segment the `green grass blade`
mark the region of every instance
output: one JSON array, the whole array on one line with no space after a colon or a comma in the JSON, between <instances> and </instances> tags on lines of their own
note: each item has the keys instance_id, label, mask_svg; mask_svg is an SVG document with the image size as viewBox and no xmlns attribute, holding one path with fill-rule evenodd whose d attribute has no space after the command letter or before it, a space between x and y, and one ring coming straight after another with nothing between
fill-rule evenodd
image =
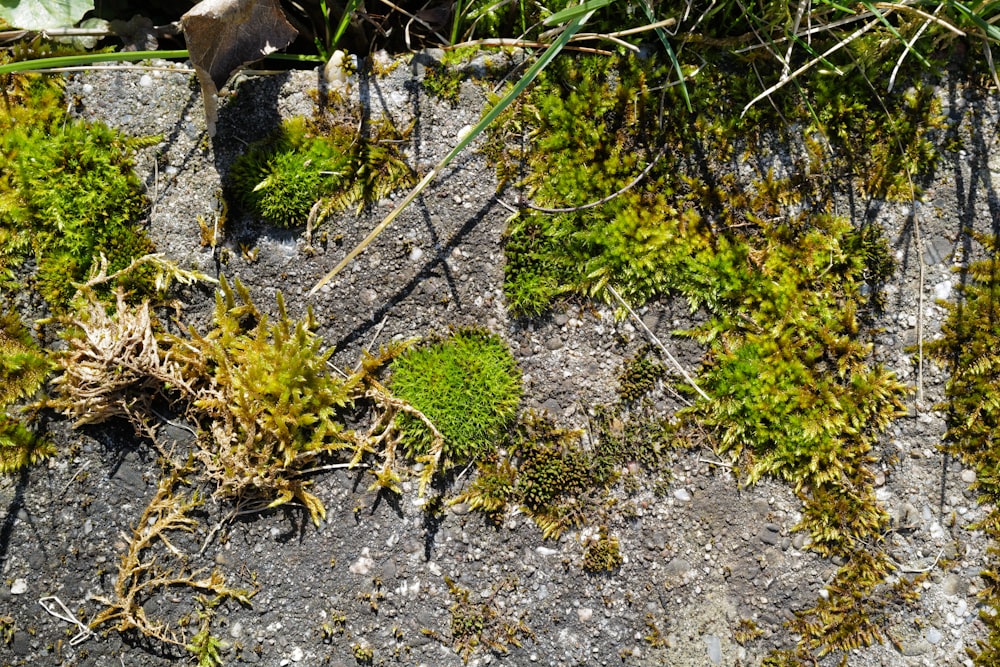
<instances>
[{"instance_id":1,"label":"green grass blade","mask_svg":"<svg viewBox=\"0 0 1000 667\"><path fill-rule=\"evenodd\" d=\"M0 75L18 72L66 67L72 67L103 62L133 62L157 58L169 59L188 58L188 50L161 50L159 51L147 51L83 54L20 61L0 66Z\"/></svg>"},{"instance_id":2,"label":"green grass blade","mask_svg":"<svg viewBox=\"0 0 1000 667\"><path fill-rule=\"evenodd\" d=\"M671 45L663 28L656 28L655 31L663 46L678 76L678 81L681 93L689 113L693 110L682 67ZM657 20L655 15L647 0L642 0L641 5L647 19L651 23L655 23Z\"/></svg>"},{"instance_id":3,"label":"green grass blade","mask_svg":"<svg viewBox=\"0 0 1000 667\"><path fill-rule=\"evenodd\" d=\"M522 94L543 69L548 66L592 15L594 9L574 18L565 26L556 39L513 87L452 149L410 192L402 202L392 211L353 249L327 274L309 291L308 296L312 296L332 279L357 256L395 220L441 172L448 164L477 138L516 98ZM611 0L600 0L606 4Z\"/></svg>"},{"instance_id":4,"label":"green grass blade","mask_svg":"<svg viewBox=\"0 0 1000 667\"><path fill-rule=\"evenodd\" d=\"M585 2L562 10L546 18L543 22L546 25L558 25L585 15L589 15L595 11L611 4L615 0L586 0Z\"/></svg>"},{"instance_id":5,"label":"green grass blade","mask_svg":"<svg viewBox=\"0 0 1000 667\"><path fill-rule=\"evenodd\" d=\"M985 37L996 42L1000 42L1000 29L993 25L981 17L990 12L997 3L991 3L985 7L983 13L978 13L960 2L952 2L948 3L983 32Z\"/></svg>"},{"instance_id":6,"label":"green grass blade","mask_svg":"<svg viewBox=\"0 0 1000 667\"><path fill-rule=\"evenodd\" d=\"M453 45L457 43L460 26L463 16L463 4L462 0L456 0L453 11L454 16L451 28L450 39L450 43Z\"/></svg>"},{"instance_id":7,"label":"green grass blade","mask_svg":"<svg viewBox=\"0 0 1000 667\"><path fill-rule=\"evenodd\" d=\"M862 5L878 18L881 23L887 28L922 65L929 68L930 64L924 55L912 47L886 18L884 14L869 0L862 0Z\"/></svg>"},{"instance_id":8,"label":"green grass blade","mask_svg":"<svg viewBox=\"0 0 1000 667\"><path fill-rule=\"evenodd\" d=\"M335 49L339 41L346 31L350 23L350 20L356 10L363 0L348 0L345 7L339 23L330 44L330 50Z\"/></svg>"}]
</instances>

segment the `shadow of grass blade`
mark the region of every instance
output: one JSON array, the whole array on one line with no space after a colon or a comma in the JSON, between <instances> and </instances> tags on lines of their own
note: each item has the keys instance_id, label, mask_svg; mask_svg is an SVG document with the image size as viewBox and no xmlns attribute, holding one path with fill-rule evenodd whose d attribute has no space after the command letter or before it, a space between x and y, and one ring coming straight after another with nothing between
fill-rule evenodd
<instances>
[{"instance_id":1,"label":"shadow of grass blade","mask_svg":"<svg viewBox=\"0 0 1000 667\"><path fill-rule=\"evenodd\" d=\"M400 204L391 212L353 249L327 274L310 290L307 296L313 296L361 253L395 220L440 173L444 168L479 136L517 97L521 95L538 75L562 50L570 40L590 18L596 10L591 9L571 20L562 30L557 38L514 86L456 145L410 192ZM612 0L597 0L601 7L609 4Z\"/></svg>"}]
</instances>

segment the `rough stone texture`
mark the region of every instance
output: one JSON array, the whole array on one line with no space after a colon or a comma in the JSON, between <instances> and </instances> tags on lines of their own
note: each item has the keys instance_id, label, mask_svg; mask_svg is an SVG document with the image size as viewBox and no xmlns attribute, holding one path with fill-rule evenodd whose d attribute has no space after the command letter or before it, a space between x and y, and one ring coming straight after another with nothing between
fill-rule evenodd
<instances>
[{"instance_id":1,"label":"rough stone texture","mask_svg":"<svg viewBox=\"0 0 1000 667\"><path fill-rule=\"evenodd\" d=\"M582 536L572 531L549 543L523 515L511 515L500 529L487 525L479 514L457 508L429 524L411 483L397 504L373 496L363 475L336 470L316 477L314 489L330 513L318 530L292 507L249 516L224 526L192 566L221 568L234 584L261 587L250 609L227 603L219 608L215 633L229 641L225 664L355 664L352 645L372 646L376 665L461 665L453 650L422 632L449 633L448 576L482 600L500 582L512 577L518 585L495 600L513 615L522 615L536 636L506 656L478 655L471 664L617 665L661 665L754 665L770 650L794 645L783 625L793 611L812 605L837 568L806 549L808 542L789 530L801 519L799 503L789 486L768 480L744 489L708 450L678 453L669 494L661 498L644 489L635 499L636 518L610 521L625 560L619 572L602 577L582 574ZM611 401L620 362L645 341L629 321L616 322L610 309L594 305L570 306L531 321L510 318L502 296L502 234L508 211L497 202L494 174L481 155L466 152L372 247L313 300L305 292L399 200L391 196L368 212L327 223L331 242L314 257L305 256L298 236L235 220L227 235L228 263L217 267L211 251L200 246L197 217L213 218L224 173L245 144L266 134L286 115L310 113L317 73L299 72L243 80L220 112L218 137L207 141L194 75L166 67L149 71L113 71L77 76L68 87L82 117L105 121L134 135L161 134L162 143L139 154L138 168L151 196L150 232L159 250L184 266L243 279L262 308L281 290L294 316L312 304L338 363L352 364L364 346L472 323L505 335L523 368L527 407L548 408L565 426L586 427L587 407ZM2 607L18 628L10 644L0 644L0 664L28 665L131 665L143 667L174 664L178 653L161 655L133 636L112 633L71 647L65 639L76 630L41 611L36 598L53 594L88 619L101 608L91 596L109 593L126 538L153 493L159 470L153 450L134 442L129 428L111 424L76 432L57 422L53 427L65 453L19 476L0 480ZM893 424L878 455L879 497L899 529L888 537L892 556L904 569L931 569L915 616L895 619L892 634L903 639L901 652L889 643L852 653L850 666L961 665L983 631L973 594L988 544L969 525L982 517L961 465L938 452L945 417L931 408L941 397L946 374L927 362L908 416ZM875 343L877 358L909 383L919 379L910 346L921 323L925 339L938 335L944 311L933 300L959 283L952 269L975 251L963 228L988 229L998 218L995 107L956 85L940 90L953 122L961 123L965 149L940 166L914 221L910 205L847 203L842 213L883 224L901 265L886 291L888 309ZM375 114L389 114L402 126L414 122L413 165L425 172L480 115L482 94L468 85L457 108L425 97L405 63L360 92ZM671 345L689 368L697 364L698 349L688 341L670 341L669 332L688 323L687 306L664 299L642 309L642 320ZM198 531L174 544L195 555L230 508L208 502ZM211 289L196 286L182 293L186 316L197 325L210 313ZM175 618L196 609L187 590L177 590L147 611ZM732 631L746 617L763 630L763 637L740 647ZM343 632L325 636L323 626L344 615ZM241 256L240 244L260 248L255 263ZM942 557L955 561L947 574L936 566ZM383 595L376 613L370 601L377 589ZM647 642L653 625L664 641Z\"/></svg>"}]
</instances>

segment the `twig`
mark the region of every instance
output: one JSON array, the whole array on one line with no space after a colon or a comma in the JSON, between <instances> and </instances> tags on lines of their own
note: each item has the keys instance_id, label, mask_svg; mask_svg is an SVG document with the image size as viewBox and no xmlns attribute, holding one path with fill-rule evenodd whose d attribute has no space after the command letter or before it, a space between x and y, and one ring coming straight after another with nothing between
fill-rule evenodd
<instances>
[{"instance_id":1,"label":"twig","mask_svg":"<svg viewBox=\"0 0 1000 667\"><path fill-rule=\"evenodd\" d=\"M923 376L924 356L923 352L924 336L923 325L925 266L923 254L924 250L920 230L918 208L915 196L911 202L915 240L917 247L917 253L919 273L917 325L918 348L917 371L917 407L918 411L923 409L924 396L923 391ZM911 182L911 192L913 187Z\"/></svg>"},{"instance_id":2,"label":"twig","mask_svg":"<svg viewBox=\"0 0 1000 667\"><path fill-rule=\"evenodd\" d=\"M57 596L49 596L38 599L39 605L50 615L67 622L77 627L79 631L69 640L70 646L76 646L93 637L97 636L89 627L78 619L76 617ZM49 606L54 604L59 609Z\"/></svg>"},{"instance_id":3,"label":"twig","mask_svg":"<svg viewBox=\"0 0 1000 667\"><path fill-rule=\"evenodd\" d=\"M214 537L224 525L236 517L236 511L232 510L229 514L214 525L207 535L200 550L199 550L196 557L201 557Z\"/></svg>"},{"instance_id":4,"label":"twig","mask_svg":"<svg viewBox=\"0 0 1000 667\"><path fill-rule=\"evenodd\" d=\"M917 12L927 17L927 19L914 34L905 47L899 57L891 73L887 88L887 92L891 92L894 87L896 76L904 61L906 56L911 50L913 46L935 19L940 10L944 7L944 3L940 3L935 9L932 15L927 15L923 12ZM959 35L964 37L964 33Z\"/></svg>"},{"instance_id":5,"label":"twig","mask_svg":"<svg viewBox=\"0 0 1000 667\"><path fill-rule=\"evenodd\" d=\"M329 464L295 472L296 476L302 476L318 472L340 469L344 469L365 468L370 467L366 464L338 463L340 464Z\"/></svg>"},{"instance_id":6,"label":"twig","mask_svg":"<svg viewBox=\"0 0 1000 667\"><path fill-rule=\"evenodd\" d=\"M699 458L698 461L709 464L723 467L732 469L735 465L733 464L715 460L703 458Z\"/></svg>"},{"instance_id":7,"label":"twig","mask_svg":"<svg viewBox=\"0 0 1000 667\"><path fill-rule=\"evenodd\" d=\"M433 27L423 20L394 3L389 0L382 0L386 5L411 19L413 21L415 21L430 31L442 43L446 43L450 40L446 39L436 31L435 31Z\"/></svg>"},{"instance_id":8,"label":"twig","mask_svg":"<svg viewBox=\"0 0 1000 667\"><path fill-rule=\"evenodd\" d=\"M683 367L664 345L611 285L607 285L606 288L644 331L653 343L661 350L689 384L690 384L703 399L710 401L711 399L697 384L693 378ZM691 402L684 401L690 406Z\"/></svg>"},{"instance_id":9,"label":"twig","mask_svg":"<svg viewBox=\"0 0 1000 667\"><path fill-rule=\"evenodd\" d=\"M837 51L845 47L878 25L879 21L873 19L843 40L828 49L822 54L812 59L787 76L782 78L776 83L747 103L741 112L741 117L745 116L746 112L759 101L770 96L802 74Z\"/></svg>"},{"instance_id":10,"label":"twig","mask_svg":"<svg viewBox=\"0 0 1000 667\"><path fill-rule=\"evenodd\" d=\"M198 432L191 427L181 422L175 421L168 418L154 409L150 408L151 413L167 424L176 428L188 431L190 433L196 437L198 436Z\"/></svg>"},{"instance_id":11,"label":"twig","mask_svg":"<svg viewBox=\"0 0 1000 667\"><path fill-rule=\"evenodd\" d=\"M61 492L58 497L61 498L65 495L71 485L86 469L90 465L91 461L86 461L81 465L77 471L73 476L66 484Z\"/></svg>"},{"instance_id":12,"label":"twig","mask_svg":"<svg viewBox=\"0 0 1000 667\"><path fill-rule=\"evenodd\" d=\"M943 549L938 551L938 553L933 562L925 568L919 568L908 566L903 566L890 557L890 560L894 566L902 573L925 573L930 571L936 567L939 562L941 557L943 554Z\"/></svg>"}]
</instances>

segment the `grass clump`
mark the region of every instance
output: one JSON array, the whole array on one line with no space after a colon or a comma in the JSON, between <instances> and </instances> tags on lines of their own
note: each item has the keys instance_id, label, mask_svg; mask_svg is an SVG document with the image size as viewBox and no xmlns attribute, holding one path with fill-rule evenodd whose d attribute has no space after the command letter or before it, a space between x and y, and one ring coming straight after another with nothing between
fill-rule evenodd
<instances>
[{"instance_id":1,"label":"grass clump","mask_svg":"<svg viewBox=\"0 0 1000 667\"><path fill-rule=\"evenodd\" d=\"M109 259L112 270L122 269L135 259L152 251L153 246L137 222L146 206L142 185L133 172L132 153L140 146L149 144L153 139L128 139L100 123L87 123L69 117L61 106L61 86L55 79L14 76L12 100L0 108L0 278L8 287L14 285L14 271L31 254L37 263L34 285L56 311L64 311L76 290L71 283L85 279L100 253ZM135 272L121 286L138 294L152 292L148 273Z\"/></svg>"},{"instance_id":2,"label":"grass clump","mask_svg":"<svg viewBox=\"0 0 1000 667\"><path fill-rule=\"evenodd\" d=\"M396 396L412 405L430 420L444 438L443 456L448 463L456 464L471 460L495 446L516 415L522 392L520 372L507 346L498 336L476 329L461 329L445 338L411 349L396 359L392 365L391 389ZM425 423L405 412L397 418L404 446L411 457L430 454L434 436Z\"/></svg>"},{"instance_id":3,"label":"grass clump","mask_svg":"<svg viewBox=\"0 0 1000 667\"><path fill-rule=\"evenodd\" d=\"M234 163L228 178L229 198L245 211L260 217L265 223L284 228L307 226L315 205L322 201L319 219L335 210L342 210L356 204L362 208L395 190L413 185L413 173L395 147L405 139L405 133L398 132L388 120L378 120L367 125L368 135L358 137L356 124L294 118L288 120L272 135L251 145Z\"/></svg>"}]
</instances>

